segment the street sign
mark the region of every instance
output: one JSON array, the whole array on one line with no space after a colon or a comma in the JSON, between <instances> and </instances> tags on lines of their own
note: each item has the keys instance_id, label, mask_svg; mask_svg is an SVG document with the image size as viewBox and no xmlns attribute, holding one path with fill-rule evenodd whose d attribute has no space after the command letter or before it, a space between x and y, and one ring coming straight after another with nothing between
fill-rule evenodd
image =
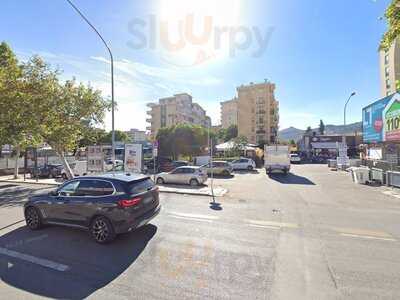
<instances>
[{"instance_id":1,"label":"street sign","mask_svg":"<svg viewBox=\"0 0 400 300\"><path fill-rule=\"evenodd\" d=\"M87 149L87 171L96 172L100 172L104 171L104 155L103 151L102 146L88 146Z\"/></svg>"},{"instance_id":2,"label":"street sign","mask_svg":"<svg viewBox=\"0 0 400 300\"><path fill-rule=\"evenodd\" d=\"M129 171L136 172L140 173L142 168L142 144L125 144L125 158L124 167L125 171Z\"/></svg>"}]
</instances>

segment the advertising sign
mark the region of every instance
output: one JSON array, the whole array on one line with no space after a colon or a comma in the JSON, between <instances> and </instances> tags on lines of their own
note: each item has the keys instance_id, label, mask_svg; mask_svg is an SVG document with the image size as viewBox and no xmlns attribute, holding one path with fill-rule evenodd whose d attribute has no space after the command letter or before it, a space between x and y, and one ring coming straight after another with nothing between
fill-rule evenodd
<instances>
[{"instance_id":1,"label":"advertising sign","mask_svg":"<svg viewBox=\"0 0 400 300\"><path fill-rule=\"evenodd\" d=\"M398 93L393 95L389 96L379 100L368 106L363 109L363 117L362 115L363 123L363 139L364 143L376 143L383 142L385 138L384 132L384 111L390 101L394 98L398 98L400 96Z\"/></svg>"},{"instance_id":2,"label":"advertising sign","mask_svg":"<svg viewBox=\"0 0 400 300\"><path fill-rule=\"evenodd\" d=\"M102 146L88 146L87 149L87 171L98 172L102 172L104 169L104 158Z\"/></svg>"},{"instance_id":3,"label":"advertising sign","mask_svg":"<svg viewBox=\"0 0 400 300\"><path fill-rule=\"evenodd\" d=\"M137 172L141 172L142 166L142 144L125 144L125 163L124 168L125 166L125 171Z\"/></svg>"},{"instance_id":4,"label":"advertising sign","mask_svg":"<svg viewBox=\"0 0 400 300\"><path fill-rule=\"evenodd\" d=\"M400 97L393 97L387 105L383 112L384 116L384 140L387 141L400 141Z\"/></svg>"}]
</instances>

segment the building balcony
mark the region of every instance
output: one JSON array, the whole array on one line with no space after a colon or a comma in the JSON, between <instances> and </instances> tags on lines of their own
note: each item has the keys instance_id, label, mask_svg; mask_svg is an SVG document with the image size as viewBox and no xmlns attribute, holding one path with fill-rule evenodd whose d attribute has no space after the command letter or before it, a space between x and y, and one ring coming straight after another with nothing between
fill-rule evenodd
<instances>
[{"instance_id":1,"label":"building balcony","mask_svg":"<svg viewBox=\"0 0 400 300\"><path fill-rule=\"evenodd\" d=\"M147 107L151 108L157 105L156 103L147 103L146 105Z\"/></svg>"},{"instance_id":2,"label":"building balcony","mask_svg":"<svg viewBox=\"0 0 400 300\"><path fill-rule=\"evenodd\" d=\"M152 123L152 118L146 118L146 122L148 123Z\"/></svg>"},{"instance_id":3,"label":"building balcony","mask_svg":"<svg viewBox=\"0 0 400 300\"><path fill-rule=\"evenodd\" d=\"M257 129L256 134L264 134L267 132L264 130L258 130Z\"/></svg>"},{"instance_id":4,"label":"building balcony","mask_svg":"<svg viewBox=\"0 0 400 300\"><path fill-rule=\"evenodd\" d=\"M150 111L146 111L146 114L152 116L152 110L148 110Z\"/></svg>"},{"instance_id":5,"label":"building balcony","mask_svg":"<svg viewBox=\"0 0 400 300\"><path fill-rule=\"evenodd\" d=\"M151 131L152 129L152 127L151 126L147 126L146 129L146 130Z\"/></svg>"}]
</instances>

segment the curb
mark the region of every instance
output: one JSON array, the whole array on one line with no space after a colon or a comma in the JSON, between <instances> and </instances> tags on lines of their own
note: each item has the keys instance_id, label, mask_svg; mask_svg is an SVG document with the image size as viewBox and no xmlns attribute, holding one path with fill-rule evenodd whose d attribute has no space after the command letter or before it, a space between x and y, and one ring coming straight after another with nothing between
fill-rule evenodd
<instances>
[{"instance_id":1,"label":"curb","mask_svg":"<svg viewBox=\"0 0 400 300\"><path fill-rule=\"evenodd\" d=\"M57 186L61 184L59 183L51 183L35 182L20 181L16 180L0 180L0 182L9 183L23 184L38 185L53 186Z\"/></svg>"}]
</instances>

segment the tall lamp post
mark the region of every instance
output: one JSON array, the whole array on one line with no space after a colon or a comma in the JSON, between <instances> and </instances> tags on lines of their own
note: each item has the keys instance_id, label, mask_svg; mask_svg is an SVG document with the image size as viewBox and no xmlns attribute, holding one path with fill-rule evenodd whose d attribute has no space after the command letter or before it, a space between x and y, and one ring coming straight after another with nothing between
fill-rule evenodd
<instances>
[{"instance_id":1,"label":"tall lamp post","mask_svg":"<svg viewBox=\"0 0 400 300\"><path fill-rule=\"evenodd\" d=\"M111 89L112 121L112 157L113 171L115 168L115 140L114 119L114 110L115 106L114 97L114 62L112 53L107 43L96 28L92 24L87 18L70 0L66 0L70 5L95 32L101 40L106 48L109 54L111 63Z\"/></svg>"},{"instance_id":2,"label":"tall lamp post","mask_svg":"<svg viewBox=\"0 0 400 300\"><path fill-rule=\"evenodd\" d=\"M346 126L346 112L347 106L351 98L356 95L356 92L352 92L346 102L344 106L344 126ZM343 146L344 146L348 145L346 143L346 136L344 132L342 139Z\"/></svg>"}]
</instances>

